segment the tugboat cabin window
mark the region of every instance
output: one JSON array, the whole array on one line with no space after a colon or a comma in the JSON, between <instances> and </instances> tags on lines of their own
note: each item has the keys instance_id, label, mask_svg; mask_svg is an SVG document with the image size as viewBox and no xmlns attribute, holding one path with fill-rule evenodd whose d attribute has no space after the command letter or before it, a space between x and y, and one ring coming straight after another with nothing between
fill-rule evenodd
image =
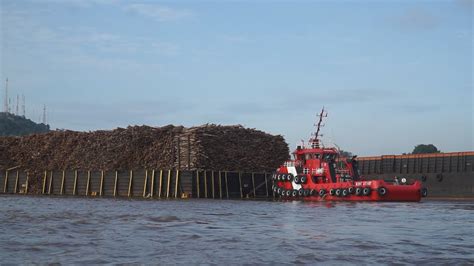
<instances>
[{"instance_id":1,"label":"tugboat cabin window","mask_svg":"<svg viewBox=\"0 0 474 266\"><path fill-rule=\"evenodd\" d=\"M313 159L320 159L320 154L314 153L316 154L311 153L307 153L309 154L305 154L305 158L306 160Z\"/></svg>"},{"instance_id":2,"label":"tugboat cabin window","mask_svg":"<svg viewBox=\"0 0 474 266\"><path fill-rule=\"evenodd\" d=\"M335 159L335 154L324 154L324 158L323 156L324 159L329 161L330 160Z\"/></svg>"}]
</instances>

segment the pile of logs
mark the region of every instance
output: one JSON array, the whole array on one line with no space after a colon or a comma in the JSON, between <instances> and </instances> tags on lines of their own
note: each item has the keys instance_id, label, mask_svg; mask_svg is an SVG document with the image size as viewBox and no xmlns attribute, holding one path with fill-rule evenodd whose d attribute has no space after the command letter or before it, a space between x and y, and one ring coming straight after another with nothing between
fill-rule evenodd
<instances>
[{"instance_id":1,"label":"pile of logs","mask_svg":"<svg viewBox=\"0 0 474 266\"><path fill-rule=\"evenodd\" d=\"M26 170L58 170L62 169L107 170L154 169L182 169L187 170L204 169L259 172L272 171L288 158L289 154L288 146L282 136L275 136L253 129L249 129L238 126L205 125L197 127L187 128L169 125L162 127L136 126L108 131L83 132L67 131L54 131L43 134L37 134L21 137L0 137L0 169L4 170L16 166Z\"/></svg>"},{"instance_id":2,"label":"pile of logs","mask_svg":"<svg viewBox=\"0 0 474 266\"><path fill-rule=\"evenodd\" d=\"M232 126L204 125L187 129L179 136L178 147L179 154L176 167L188 169L219 169L233 171L249 171L253 172L264 171L273 171L283 162L288 159L289 153L288 146L282 136L273 136L257 130L245 128L241 126Z\"/></svg>"}]
</instances>

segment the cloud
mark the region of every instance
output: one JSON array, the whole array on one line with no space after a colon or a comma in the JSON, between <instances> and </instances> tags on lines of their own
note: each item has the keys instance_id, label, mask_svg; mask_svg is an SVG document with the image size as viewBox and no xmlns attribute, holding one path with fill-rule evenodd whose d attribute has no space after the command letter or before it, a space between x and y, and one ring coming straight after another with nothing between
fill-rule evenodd
<instances>
[{"instance_id":1,"label":"cloud","mask_svg":"<svg viewBox=\"0 0 474 266\"><path fill-rule=\"evenodd\" d=\"M89 8L93 7L97 5L108 5L115 4L119 3L119 0L30 0L32 3L43 4L66 5L71 6L79 8Z\"/></svg>"},{"instance_id":2,"label":"cloud","mask_svg":"<svg viewBox=\"0 0 474 266\"><path fill-rule=\"evenodd\" d=\"M143 71L143 69L152 70L158 72L162 71L163 66L157 63L150 63L138 62L134 60L119 58L110 58L87 55L88 54L78 54L65 57L54 58L50 61L60 66L72 66L75 68L91 69L92 68L101 71L102 73L106 73L102 71L109 71L110 73L119 72L127 73L128 72L136 73L139 71Z\"/></svg>"},{"instance_id":3,"label":"cloud","mask_svg":"<svg viewBox=\"0 0 474 266\"><path fill-rule=\"evenodd\" d=\"M9 7L1 10L2 20L2 53L6 55L2 63L9 68L15 66L16 62L21 61L18 57L29 58L36 58L35 62L40 62L47 67L66 65L67 66L82 66L93 69L106 70L135 70L144 68L161 69L160 56L177 56L180 51L179 46L173 43L160 41L149 37L128 37L114 33L101 31L97 29L88 27L54 26L47 25L38 18L38 10L20 10ZM151 63L138 60L136 55L146 55Z\"/></svg>"},{"instance_id":4,"label":"cloud","mask_svg":"<svg viewBox=\"0 0 474 266\"><path fill-rule=\"evenodd\" d=\"M402 28L412 30L431 30L437 28L441 23L441 18L438 17L422 9L409 9L399 16L394 18L394 21L396 25Z\"/></svg>"},{"instance_id":5,"label":"cloud","mask_svg":"<svg viewBox=\"0 0 474 266\"><path fill-rule=\"evenodd\" d=\"M223 40L231 43L235 43L239 44L251 42L252 40L248 36L244 35L225 35L221 37Z\"/></svg>"},{"instance_id":6,"label":"cloud","mask_svg":"<svg viewBox=\"0 0 474 266\"><path fill-rule=\"evenodd\" d=\"M470 0L457 0L455 1L458 6L465 9L470 12L472 12L472 10L474 6L474 1Z\"/></svg>"},{"instance_id":7,"label":"cloud","mask_svg":"<svg viewBox=\"0 0 474 266\"><path fill-rule=\"evenodd\" d=\"M124 8L127 11L141 15L152 19L161 22L172 21L176 21L191 17L194 14L188 10L177 9L155 4L147 4L137 3L128 5Z\"/></svg>"},{"instance_id":8,"label":"cloud","mask_svg":"<svg viewBox=\"0 0 474 266\"><path fill-rule=\"evenodd\" d=\"M386 89L368 88L361 88L357 89L333 89L315 90L304 95L296 95L300 99L305 99L309 101L316 101L327 104L338 105L354 104L367 103L371 103L390 100L399 95L400 94L396 91Z\"/></svg>"},{"instance_id":9,"label":"cloud","mask_svg":"<svg viewBox=\"0 0 474 266\"><path fill-rule=\"evenodd\" d=\"M392 109L396 109L396 111L400 111L411 114L431 113L433 112L440 111L442 108L441 104L420 103L407 103L405 104L398 105L396 106L392 106Z\"/></svg>"},{"instance_id":10,"label":"cloud","mask_svg":"<svg viewBox=\"0 0 474 266\"><path fill-rule=\"evenodd\" d=\"M366 105L376 103L387 102L397 97L398 93L390 90L382 89L333 89L331 90L309 90L305 93L300 93L291 97L287 97L285 93L278 93L281 97L273 97L271 101L258 101L251 99L241 99L237 101L231 101L224 103L220 103L214 111L223 114L228 114L233 117L246 118L257 116L280 116L284 113L285 115L296 116L311 111L314 106L310 105L303 105L296 107L294 103L305 101L312 102L316 102L327 105L338 106L346 106L354 104L362 104Z\"/></svg>"},{"instance_id":11,"label":"cloud","mask_svg":"<svg viewBox=\"0 0 474 266\"><path fill-rule=\"evenodd\" d=\"M82 101L58 102L53 102L48 105L51 114L50 119L50 124L57 128L64 128L78 130L111 129L118 127L125 127L129 125L134 125L145 124L155 126L168 124L174 121L178 121L178 117L182 117L196 112L192 105L182 100L175 99L172 101L157 101L159 100L139 101L90 103ZM181 123L187 122L180 119Z\"/></svg>"},{"instance_id":12,"label":"cloud","mask_svg":"<svg viewBox=\"0 0 474 266\"><path fill-rule=\"evenodd\" d=\"M151 45L151 49L152 47L156 53L167 56L175 56L179 54L180 52L180 47L177 45L172 43L166 42L153 42L149 45Z\"/></svg>"}]
</instances>

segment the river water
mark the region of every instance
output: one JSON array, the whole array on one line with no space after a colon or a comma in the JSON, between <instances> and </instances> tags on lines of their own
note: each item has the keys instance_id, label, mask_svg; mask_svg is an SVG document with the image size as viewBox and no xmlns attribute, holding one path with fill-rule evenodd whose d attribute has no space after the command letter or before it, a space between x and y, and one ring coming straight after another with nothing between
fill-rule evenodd
<instances>
[{"instance_id":1,"label":"river water","mask_svg":"<svg viewBox=\"0 0 474 266\"><path fill-rule=\"evenodd\" d=\"M11 196L0 196L0 263L28 264L35 263L90 264L115 263L176 264L278 264L384 264L474 264L474 201L439 201L429 200L419 203L322 203L216 200L149 200L61 198Z\"/></svg>"}]
</instances>

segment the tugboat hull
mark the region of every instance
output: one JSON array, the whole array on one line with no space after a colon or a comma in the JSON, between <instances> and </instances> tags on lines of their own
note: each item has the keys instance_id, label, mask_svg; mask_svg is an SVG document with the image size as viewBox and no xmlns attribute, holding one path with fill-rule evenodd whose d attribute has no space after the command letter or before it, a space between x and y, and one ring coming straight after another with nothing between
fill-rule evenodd
<instances>
[{"instance_id":1,"label":"tugboat hull","mask_svg":"<svg viewBox=\"0 0 474 266\"><path fill-rule=\"evenodd\" d=\"M323 184L311 184L298 188L294 188L290 182L278 182L273 191L282 198L289 199L315 201L392 201L417 202L421 200L422 196L426 196L427 192L418 180L412 184L395 184L391 182L387 182L382 180L374 180L372 181L344 182Z\"/></svg>"}]
</instances>

